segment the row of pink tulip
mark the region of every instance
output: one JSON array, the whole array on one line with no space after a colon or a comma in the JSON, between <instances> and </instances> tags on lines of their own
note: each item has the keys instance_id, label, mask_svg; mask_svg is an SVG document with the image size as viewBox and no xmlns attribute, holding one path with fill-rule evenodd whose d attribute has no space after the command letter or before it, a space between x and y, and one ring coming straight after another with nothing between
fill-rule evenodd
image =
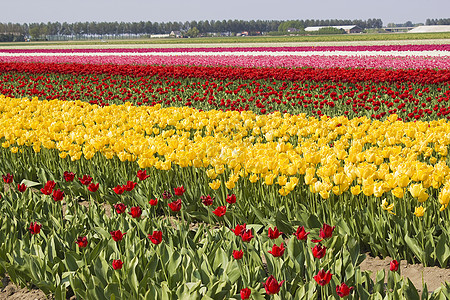
<instances>
[{"instance_id":1,"label":"row of pink tulip","mask_svg":"<svg viewBox=\"0 0 450 300\"><path fill-rule=\"evenodd\" d=\"M450 69L450 56L437 57L425 56L349 56L345 55L333 56L314 55L308 56L282 55L278 56L268 55L258 55L254 56L240 55L174 55L170 56L164 55L119 55L77 55L73 56L67 55L62 56L54 55L0 56L0 62L29 62L62 63L105 64L163 65L184 65L217 66L260 67L303 67L332 68L336 67L347 68L417 69Z\"/></svg>"},{"instance_id":2,"label":"row of pink tulip","mask_svg":"<svg viewBox=\"0 0 450 300\"><path fill-rule=\"evenodd\" d=\"M293 52L316 51L324 51L328 52L333 51L450 51L450 44L431 44L427 45L366 45L344 46L310 46L288 47L204 47L196 47L188 48L184 47L174 48L116 48L66 49L0 49L0 53L33 53L37 52L44 53L96 53L100 52L105 53L115 53L119 52L130 53L167 52L253 52Z\"/></svg>"}]
</instances>

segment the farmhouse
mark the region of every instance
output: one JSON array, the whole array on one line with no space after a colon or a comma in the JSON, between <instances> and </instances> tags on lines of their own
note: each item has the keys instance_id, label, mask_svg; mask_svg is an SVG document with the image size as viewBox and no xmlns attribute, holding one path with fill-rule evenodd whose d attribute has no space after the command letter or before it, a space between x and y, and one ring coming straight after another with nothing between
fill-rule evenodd
<instances>
[{"instance_id":1,"label":"farmhouse","mask_svg":"<svg viewBox=\"0 0 450 300\"><path fill-rule=\"evenodd\" d=\"M182 38L183 36L181 32L179 31L171 31L170 36L171 37Z\"/></svg>"},{"instance_id":2,"label":"farmhouse","mask_svg":"<svg viewBox=\"0 0 450 300\"><path fill-rule=\"evenodd\" d=\"M318 26L306 27L305 30L307 32L312 32L320 30L322 28L328 28L330 27L338 29L342 29L347 33L361 33L362 31L362 30L359 26L355 25L345 25L341 26Z\"/></svg>"},{"instance_id":3,"label":"farmhouse","mask_svg":"<svg viewBox=\"0 0 450 300\"><path fill-rule=\"evenodd\" d=\"M301 31L299 29L295 28L289 28L288 27L287 32L293 33L291 32L296 32Z\"/></svg>"}]
</instances>

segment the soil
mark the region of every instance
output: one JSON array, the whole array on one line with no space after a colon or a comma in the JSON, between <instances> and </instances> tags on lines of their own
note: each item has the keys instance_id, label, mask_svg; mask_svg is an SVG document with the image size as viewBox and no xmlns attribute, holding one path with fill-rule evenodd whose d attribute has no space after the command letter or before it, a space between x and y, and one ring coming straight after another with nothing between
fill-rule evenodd
<instances>
[{"instance_id":1,"label":"soil","mask_svg":"<svg viewBox=\"0 0 450 300\"><path fill-rule=\"evenodd\" d=\"M430 292L438 288L445 282L450 283L450 268L443 269L438 267L424 267L419 264L409 264L405 261L400 261L400 271L402 276L410 279L419 292L423 289L423 281L427 284L428 291ZM7 276L2 279L3 288L0 289L0 300L6 299L11 300L46 300L51 298L46 297L42 291L34 288L30 289L17 287L16 285L9 281ZM366 258L361 265L361 271L372 271L372 278L375 279L376 273L378 271L384 269L387 275L389 271L389 266L392 259L388 257L383 259L366 255Z\"/></svg>"},{"instance_id":2,"label":"soil","mask_svg":"<svg viewBox=\"0 0 450 300\"><path fill-rule=\"evenodd\" d=\"M33 289L21 288L17 286L10 281L8 275L2 279L2 286L3 286L0 290L0 300L6 299L15 300L46 300L48 299L44 293L38 289L32 288Z\"/></svg>"},{"instance_id":3,"label":"soil","mask_svg":"<svg viewBox=\"0 0 450 300\"><path fill-rule=\"evenodd\" d=\"M404 277L409 278L414 285L420 292L423 288L423 283L426 283L429 292L433 291L440 287L444 282L450 283L450 268L428 267L424 267L420 264L409 264L403 259L400 263L400 274ZM392 260L389 256L383 259L371 257L366 254L366 258L360 266L362 271L372 271L372 279L375 279L377 271L384 269L386 276L390 270L390 263Z\"/></svg>"}]
</instances>

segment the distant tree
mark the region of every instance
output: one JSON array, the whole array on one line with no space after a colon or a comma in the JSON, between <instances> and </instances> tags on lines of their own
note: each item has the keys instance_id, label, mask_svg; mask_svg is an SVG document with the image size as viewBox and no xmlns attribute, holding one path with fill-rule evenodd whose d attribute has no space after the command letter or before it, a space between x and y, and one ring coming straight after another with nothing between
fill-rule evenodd
<instances>
[{"instance_id":1,"label":"distant tree","mask_svg":"<svg viewBox=\"0 0 450 300\"><path fill-rule=\"evenodd\" d=\"M344 34L346 33L345 30L332 27L322 27L324 28L320 28L317 32L314 33L319 34Z\"/></svg>"},{"instance_id":2,"label":"distant tree","mask_svg":"<svg viewBox=\"0 0 450 300\"><path fill-rule=\"evenodd\" d=\"M199 31L196 27L192 27L194 28L190 28L187 32L187 35L190 37L198 37L200 32Z\"/></svg>"},{"instance_id":3,"label":"distant tree","mask_svg":"<svg viewBox=\"0 0 450 300\"><path fill-rule=\"evenodd\" d=\"M404 23L404 27L413 27L414 26L412 22L410 21L408 21Z\"/></svg>"}]
</instances>

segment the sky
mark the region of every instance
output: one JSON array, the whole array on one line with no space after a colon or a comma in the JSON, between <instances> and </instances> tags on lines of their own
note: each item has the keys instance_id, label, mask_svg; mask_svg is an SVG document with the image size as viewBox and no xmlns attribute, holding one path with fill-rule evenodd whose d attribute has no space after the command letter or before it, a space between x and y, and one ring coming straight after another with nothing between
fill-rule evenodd
<instances>
[{"instance_id":1,"label":"sky","mask_svg":"<svg viewBox=\"0 0 450 300\"><path fill-rule=\"evenodd\" d=\"M216 20L295 20L318 19L357 19L366 20L370 18L380 18L385 26L389 23L404 23L408 21L415 23L425 23L426 19L450 18L450 0L318 0L225 0L221 1L205 0L106 0L0 0L0 23L5 23L66 22L70 23L92 21L100 22L105 21L131 22L148 21L154 22Z\"/></svg>"}]
</instances>

